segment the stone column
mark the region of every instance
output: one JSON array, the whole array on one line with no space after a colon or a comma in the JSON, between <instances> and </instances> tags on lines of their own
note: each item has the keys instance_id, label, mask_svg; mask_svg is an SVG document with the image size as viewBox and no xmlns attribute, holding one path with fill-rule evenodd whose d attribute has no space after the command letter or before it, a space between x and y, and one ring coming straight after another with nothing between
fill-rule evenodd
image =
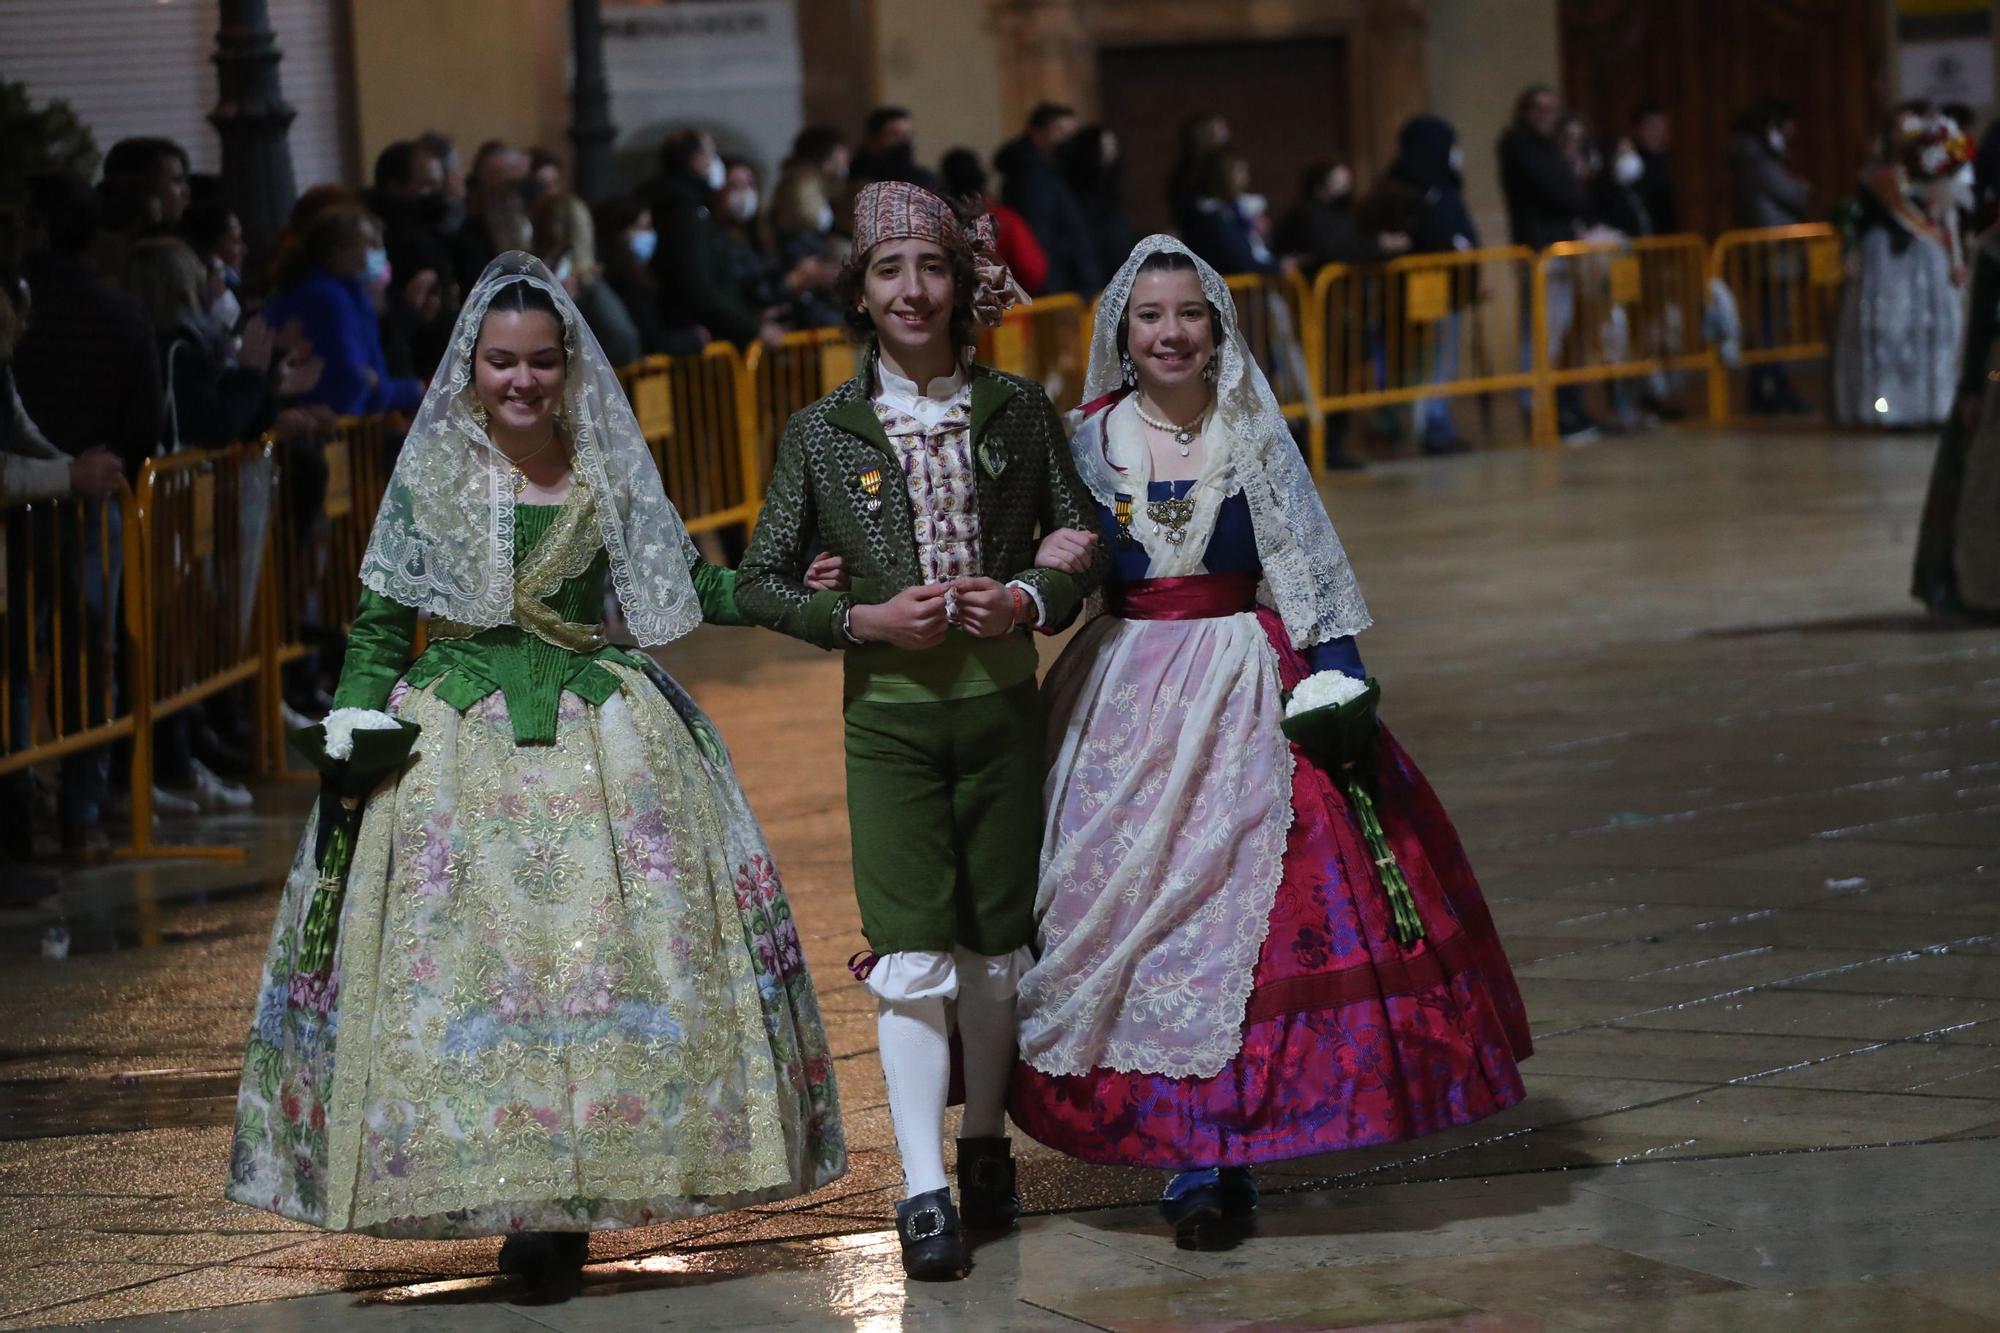
<instances>
[{"instance_id":1,"label":"stone column","mask_svg":"<svg viewBox=\"0 0 2000 1333\"><path fill-rule=\"evenodd\" d=\"M1069 0L988 0L1001 52L1003 120L1008 136L1019 133L1033 107L1044 100L1074 105L1087 120L1097 113L1095 49L1082 7Z\"/></svg>"},{"instance_id":2,"label":"stone column","mask_svg":"<svg viewBox=\"0 0 2000 1333\"><path fill-rule=\"evenodd\" d=\"M604 65L600 0L570 0L574 79L572 87L572 123L568 132L574 147L574 191L587 202L596 203L611 189L614 171L612 147L616 132L609 113L609 90Z\"/></svg>"},{"instance_id":3,"label":"stone column","mask_svg":"<svg viewBox=\"0 0 2000 1333\"><path fill-rule=\"evenodd\" d=\"M272 30L265 0L221 0L215 60L218 71L219 101L209 118L221 139L224 194L241 221L251 259L246 271L261 272L296 200L297 190L287 133L295 112L282 96L279 74L281 53Z\"/></svg>"},{"instance_id":4,"label":"stone column","mask_svg":"<svg viewBox=\"0 0 2000 1333\"><path fill-rule=\"evenodd\" d=\"M1395 157L1397 132L1406 119L1430 109L1428 70L1429 17L1427 0L1361 0L1348 57L1353 91L1350 106L1353 128L1353 155L1358 179L1366 181L1387 168Z\"/></svg>"}]
</instances>

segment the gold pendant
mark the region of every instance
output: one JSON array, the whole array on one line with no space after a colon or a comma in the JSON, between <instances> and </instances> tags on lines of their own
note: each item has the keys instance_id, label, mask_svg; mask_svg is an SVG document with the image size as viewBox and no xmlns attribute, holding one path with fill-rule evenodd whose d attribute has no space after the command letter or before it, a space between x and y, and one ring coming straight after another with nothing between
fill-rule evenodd
<instances>
[{"instance_id":1,"label":"gold pendant","mask_svg":"<svg viewBox=\"0 0 2000 1333\"><path fill-rule=\"evenodd\" d=\"M1195 505L1192 498L1149 501L1146 508L1148 518L1166 531L1168 543L1178 546L1186 540L1186 530L1194 515Z\"/></svg>"}]
</instances>

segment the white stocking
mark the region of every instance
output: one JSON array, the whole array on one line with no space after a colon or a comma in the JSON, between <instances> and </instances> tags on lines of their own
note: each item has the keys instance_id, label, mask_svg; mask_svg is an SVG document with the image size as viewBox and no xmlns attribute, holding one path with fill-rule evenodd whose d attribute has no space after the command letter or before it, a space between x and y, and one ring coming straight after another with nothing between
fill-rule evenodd
<instances>
[{"instance_id":1,"label":"white stocking","mask_svg":"<svg viewBox=\"0 0 2000 1333\"><path fill-rule=\"evenodd\" d=\"M943 1122L950 1081L950 1056L944 996L933 996L917 1000L879 1001L878 1040L892 1120L905 1174L907 1198L948 1186L942 1151Z\"/></svg>"},{"instance_id":2,"label":"white stocking","mask_svg":"<svg viewBox=\"0 0 2000 1333\"><path fill-rule=\"evenodd\" d=\"M1016 1055L1015 1021L1016 987L1009 954L990 958L961 950L956 955L959 985L956 1015L961 1041L965 1102L961 1133L965 1138L996 1137L1005 1134L1004 1115L1009 1080Z\"/></svg>"}]
</instances>

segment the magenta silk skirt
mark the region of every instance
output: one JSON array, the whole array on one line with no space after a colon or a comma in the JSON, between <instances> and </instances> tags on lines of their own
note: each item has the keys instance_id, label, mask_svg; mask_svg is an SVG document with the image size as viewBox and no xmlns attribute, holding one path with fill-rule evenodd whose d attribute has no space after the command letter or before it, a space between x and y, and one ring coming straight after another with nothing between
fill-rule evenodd
<instances>
[{"instance_id":1,"label":"magenta silk skirt","mask_svg":"<svg viewBox=\"0 0 2000 1333\"><path fill-rule=\"evenodd\" d=\"M1207 1078L1175 1078L1097 1068L1080 1075L1048 1075L1021 1061L1013 1074L1010 1113L1024 1133L1085 1162L1171 1169L1257 1164L1415 1138L1483 1119L1525 1096L1517 1065L1532 1049L1518 988L1455 829L1421 772L1384 726L1377 749L1377 810L1425 925L1426 937L1407 949L1394 940L1391 912L1366 843L1333 776L1294 747L1293 813L1278 891L1248 1000L1241 1050L1218 1074ZM1151 581L1173 597L1148 606L1144 584L1130 585L1122 611L1133 618L1186 618L1188 593L1231 596L1223 576ZM1277 655L1282 686L1291 690L1311 671L1273 610L1258 608L1258 618ZM1240 602L1208 614L1240 612Z\"/></svg>"}]
</instances>

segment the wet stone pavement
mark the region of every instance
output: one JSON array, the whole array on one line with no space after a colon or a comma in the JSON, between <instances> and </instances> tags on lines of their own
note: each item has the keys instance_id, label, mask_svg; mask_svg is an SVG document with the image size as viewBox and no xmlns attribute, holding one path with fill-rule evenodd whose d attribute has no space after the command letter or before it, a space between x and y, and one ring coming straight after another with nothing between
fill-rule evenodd
<instances>
[{"instance_id":1,"label":"wet stone pavement","mask_svg":"<svg viewBox=\"0 0 2000 1333\"><path fill-rule=\"evenodd\" d=\"M1434 1140L1272 1167L1261 1236L1227 1253L1180 1253L1150 1211L1157 1175L1082 1166L1023 1143L1024 1228L980 1248L966 1283L906 1288L887 1231L898 1189L869 1001L840 966L859 943L850 897L833 658L764 633L705 629L663 655L722 727L780 859L835 1043L854 1161L850 1176L807 1200L643 1231L595 1235L582 1296L537 1306L494 1274L495 1242L399 1243L319 1234L221 1200L237 1064L275 893L308 797L297 785L260 788L257 815L168 830L245 844L244 865L120 865L64 874L60 897L0 921L0 1328L132 1319L143 1330L813 1328L2000 1329L2000 629L1926 622L1904 597L1929 441L1688 432L1559 453L1512 452L1385 467L1328 495L1380 623L1362 642L1393 722L1456 818L1519 973L1538 1041L1523 1105ZM42 959L38 942L59 918L73 936L70 958Z\"/></svg>"}]
</instances>

